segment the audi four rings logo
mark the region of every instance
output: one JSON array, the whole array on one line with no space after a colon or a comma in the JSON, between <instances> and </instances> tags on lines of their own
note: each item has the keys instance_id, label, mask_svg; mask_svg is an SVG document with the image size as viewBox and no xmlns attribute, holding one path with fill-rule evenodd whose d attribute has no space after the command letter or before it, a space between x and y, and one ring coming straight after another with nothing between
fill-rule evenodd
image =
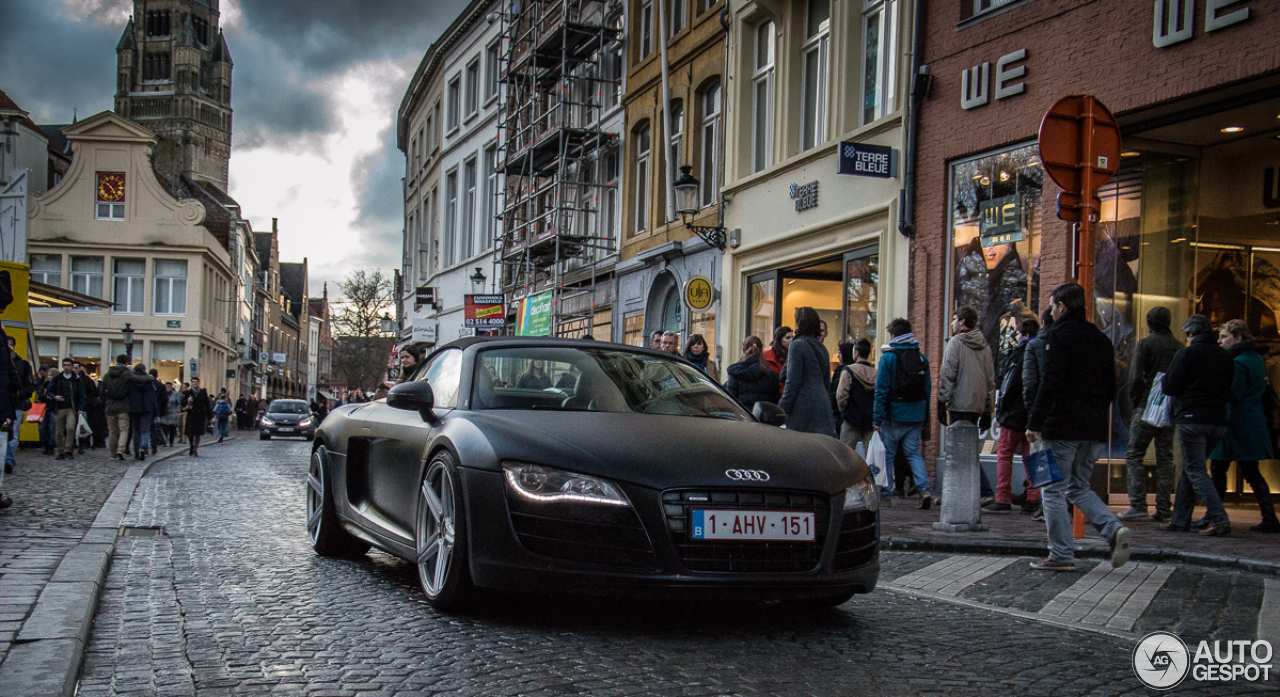
<instances>
[{"instance_id":1,"label":"audi four rings logo","mask_svg":"<svg viewBox=\"0 0 1280 697\"><path fill-rule=\"evenodd\" d=\"M756 481L762 482L770 480L770 475L766 472L762 470L729 469L725 471L726 476L733 480L742 481Z\"/></svg>"}]
</instances>

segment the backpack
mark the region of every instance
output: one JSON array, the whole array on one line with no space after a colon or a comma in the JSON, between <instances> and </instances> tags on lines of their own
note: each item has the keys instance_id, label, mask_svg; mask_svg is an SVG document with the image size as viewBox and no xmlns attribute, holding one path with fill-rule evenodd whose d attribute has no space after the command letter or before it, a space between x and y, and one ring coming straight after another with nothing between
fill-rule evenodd
<instances>
[{"instance_id":1,"label":"backpack","mask_svg":"<svg viewBox=\"0 0 1280 697\"><path fill-rule=\"evenodd\" d=\"M889 393L889 402L900 403L920 402L927 400L928 374L928 365L917 348L894 352L896 356L894 381Z\"/></svg>"},{"instance_id":2,"label":"backpack","mask_svg":"<svg viewBox=\"0 0 1280 697\"><path fill-rule=\"evenodd\" d=\"M850 366L841 366L841 370L849 371L851 381L848 399L845 407L840 415L842 420L861 430L869 430L872 426L872 420L874 405L874 390L865 389L862 384L853 374Z\"/></svg>"},{"instance_id":3,"label":"backpack","mask_svg":"<svg viewBox=\"0 0 1280 697\"><path fill-rule=\"evenodd\" d=\"M129 398L129 382L128 375L126 374L108 384L104 379L104 393L107 398L118 401Z\"/></svg>"}]
</instances>

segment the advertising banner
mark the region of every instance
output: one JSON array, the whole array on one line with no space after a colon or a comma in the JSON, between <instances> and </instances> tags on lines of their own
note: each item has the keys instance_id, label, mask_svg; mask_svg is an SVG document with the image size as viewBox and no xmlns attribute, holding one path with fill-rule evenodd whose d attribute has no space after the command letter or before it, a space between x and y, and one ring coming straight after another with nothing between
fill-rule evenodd
<instances>
[{"instance_id":1,"label":"advertising banner","mask_svg":"<svg viewBox=\"0 0 1280 697\"><path fill-rule=\"evenodd\" d=\"M552 291L545 292L522 299L520 303L518 317L517 335L526 336L546 336L551 334L552 295Z\"/></svg>"},{"instance_id":2,"label":"advertising banner","mask_svg":"<svg viewBox=\"0 0 1280 697\"><path fill-rule=\"evenodd\" d=\"M471 328L502 328L506 326L505 296L501 294L490 294L488 295L465 295L465 304L464 326Z\"/></svg>"}]
</instances>

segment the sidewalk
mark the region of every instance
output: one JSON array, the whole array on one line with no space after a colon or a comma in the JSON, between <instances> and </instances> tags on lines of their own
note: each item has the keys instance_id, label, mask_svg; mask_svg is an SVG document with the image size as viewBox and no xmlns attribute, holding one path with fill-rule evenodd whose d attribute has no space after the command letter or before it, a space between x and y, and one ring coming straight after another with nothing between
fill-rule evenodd
<instances>
[{"instance_id":1,"label":"sidewalk","mask_svg":"<svg viewBox=\"0 0 1280 697\"><path fill-rule=\"evenodd\" d=\"M0 512L0 684L7 690L20 686L23 695L72 695L83 652L94 617L100 587L108 570L120 525L137 485L151 463L186 454L187 445L174 445L143 461L110 459L105 448L89 450L73 459L60 461L35 449L19 450L15 472L5 475L2 489L14 499L13 506Z\"/></svg>"},{"instance_id":2,"label":"sidewalk","mask_svg":"<svg viewBox=\"0 0 1280 697\"><path fill-rule=\"evenodd\" d=\"M931 526L941 518L937 502L929 511L918 510L918 499L894 498L892 506L880 508L882 549L1047 556L1047 531L1044 523L1034 521L1016 508L1010 513L982 513L981 522L989 528L982 532L950 533L936 530ZM1280 576L1280 534L1254 533L1248 528L1260 522L1260 514L1256 506L1227 507L1233 532L1223 537L1207 537L1194 533L1172 533L1162 530L1157 523L1144 520L1123 522L1132 532L1132 558L1136 560L1192 563L1226 569L1233 568ZM1098 558L1109 555L1108 543L1086 524L1086 537L1077 541L1077 556ZM1198 506L1193 517L1199 519L1205 510ZM1122 506L1111 506L1116 515L1126 509Z\"/></svg>"}]
</instances>

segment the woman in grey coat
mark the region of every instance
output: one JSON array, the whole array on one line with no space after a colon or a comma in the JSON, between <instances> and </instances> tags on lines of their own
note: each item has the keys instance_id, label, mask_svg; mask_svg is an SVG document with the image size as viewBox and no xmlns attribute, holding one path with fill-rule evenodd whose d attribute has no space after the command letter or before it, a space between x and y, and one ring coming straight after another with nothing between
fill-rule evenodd
<instances>
[{"instance_id":1,"label":"woman in grey coat","mask_svg":"<svg viewBox=\"0 0 1280 697\"><path fill-rule=\"evenodd\" d=\"M799 307L795 314L796 323L795 338L789 347L786 366L787 378L779 405L787 414L787 428L791 430L835 436L829 392L829 375L830 363L829 354L820 340L821 322L816 311L810 307Z\"/></svg>"},{"instance_id":2,"label":"woman in grey coat","mask_svg":"<svg viewBox=\"0 0 1280 697\"><path fill-rule=\"evenodd\" d=\"M181 406L181 391L175 385L166 384L167 408L163 416L158 418L169 446L174 445Z\"/></svg>"}]
</instances>

